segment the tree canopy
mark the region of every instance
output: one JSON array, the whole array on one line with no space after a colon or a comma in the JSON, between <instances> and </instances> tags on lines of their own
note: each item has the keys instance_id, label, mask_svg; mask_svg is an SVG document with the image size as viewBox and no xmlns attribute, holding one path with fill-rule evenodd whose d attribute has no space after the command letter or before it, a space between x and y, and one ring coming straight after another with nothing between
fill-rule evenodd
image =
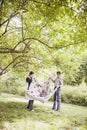
<instances>
[{"instance_id":1,"label":"tree canopy","mask_svg":"<svg viewBox=\"0 0 87 130\"><path fill-rule=\"evenodd\" d=\"M71 85L72 84L76 83L79 78L79 82L83 80L83 78L86 82L87 72L87 18L87 4L86 0L5 0L1 0L0 3L0 76L10 71L14 71L22 73L22 72L26 72L32 69L36 71L45 71L45 69L51 70L54 71L54 69L52 68L61 69L66 76L65 80L67 84L70 80Z\"/></svg>"}]
</instances>

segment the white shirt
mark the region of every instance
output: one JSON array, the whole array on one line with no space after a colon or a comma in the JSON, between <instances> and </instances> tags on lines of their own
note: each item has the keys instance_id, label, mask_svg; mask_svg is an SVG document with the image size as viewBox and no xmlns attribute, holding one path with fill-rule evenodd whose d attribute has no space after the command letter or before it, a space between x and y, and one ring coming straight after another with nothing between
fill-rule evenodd
<instances>
[{"instance_id":1,"label":"white shirt","mask_svg":"<svg viewBox=\"0 0 87 130\"><path fill-rule=\"evenodd\" d=\"M55 80L53 80L55 88L56 87L62 87L63 86L63 82L62 78L58 77L57 76Z\"/></svg>"}]
</instances>

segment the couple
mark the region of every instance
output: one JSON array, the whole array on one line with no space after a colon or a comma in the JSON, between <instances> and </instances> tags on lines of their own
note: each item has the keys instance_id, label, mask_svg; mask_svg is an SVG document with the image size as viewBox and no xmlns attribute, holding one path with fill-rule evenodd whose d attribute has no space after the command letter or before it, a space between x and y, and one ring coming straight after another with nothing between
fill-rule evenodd
<instances>
[{"instance_id":1,"label":"couple","mask_svg":"<svg viewBox=\"0 0 87 130\"><path fill-rule=\"evenodd\" d=\"M56 75L57 73L57 75L55 79L54 80L50 77L49 79L52 80L53 84L54 82L54 89L58 88L57 89L56 92L54 94L54 100L52 109L58 111L60 110L61 106L61 88L63 85L63 81L61 77L61 72L59 71L57 71ZM30 85L34 79L36 82L36 79L34 77L34 73L35 72L31 71L30 72L27 78L26 79L27 84L28 82L28 86L27 90L29 90ZM29 100L27 108L31 111L35 111L33 109L33 106L34 100ZM56 106L57 103L57 108Z\"/></svg>"}]
</instances>

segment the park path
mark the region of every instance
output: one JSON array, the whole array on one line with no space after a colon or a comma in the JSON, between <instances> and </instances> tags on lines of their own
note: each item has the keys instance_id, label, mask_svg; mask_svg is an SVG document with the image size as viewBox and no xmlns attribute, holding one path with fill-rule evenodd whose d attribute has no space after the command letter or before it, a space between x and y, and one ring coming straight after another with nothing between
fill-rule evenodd
<instances>
[{"instance_id":1,"label":"park path","mask_svg":"<svg viewBox=\"0 0 87 130\"><path fill-rule=\"evenodd\" d=\"M28 100L25 99L25 97L11 94L5 93L1 93L0 97L0 101L9 102L22 102L27 104ZM79 111L83 109L83 111L87 111L87 107L83 106L80 106L72 104L62 103L62 108L66 109L66 110L70 109L69 110L73 108L74 110ZM34 102L36 103L34 104L39 105L43 107L44 105L44 107L47 106L52 107L52 102L40 103L42 102L36 101Z\"/></svg>"}]
</instances>

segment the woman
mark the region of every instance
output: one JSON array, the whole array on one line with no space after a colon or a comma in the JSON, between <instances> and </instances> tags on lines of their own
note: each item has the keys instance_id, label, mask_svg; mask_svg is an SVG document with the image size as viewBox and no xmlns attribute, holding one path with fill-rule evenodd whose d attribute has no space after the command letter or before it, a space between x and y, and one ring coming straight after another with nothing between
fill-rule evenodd
<instances>
[{"instance_id":1,"label":"woman","mask_svg":"<svg viewBox=\"0 0 87 130\"><path fill-rule=\"evenodd\" d=\"M26 79L27 84L28 82L28 86L27 90L29 90L30 84L31 84L33 79L34 73L33 71L30 71L29 75ZM34 100L29 100L27 108L31 111L33 112L34 110L33 111L33 106Z\"/></svg>"}]
</instances>

